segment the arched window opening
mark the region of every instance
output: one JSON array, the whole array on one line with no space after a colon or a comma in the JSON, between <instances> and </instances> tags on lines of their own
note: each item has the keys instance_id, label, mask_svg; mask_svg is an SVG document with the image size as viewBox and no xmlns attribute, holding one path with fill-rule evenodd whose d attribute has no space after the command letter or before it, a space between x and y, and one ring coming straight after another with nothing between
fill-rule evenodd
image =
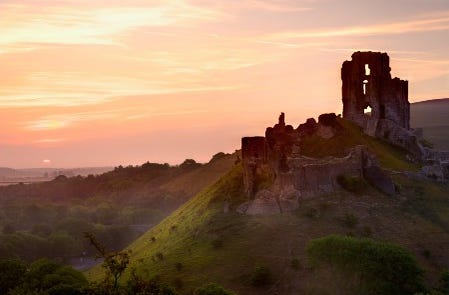
<instances>
[{"instance_id":1,"label":"arched window opening","mask_svg":"<svg viewBox=\"0 0 449 295\"><path fill-rule=\"evenodd\" d=\"M368 76L370 75L370 71L369 64L365 64L365 75Z\"/></svg>"},{"instance_id":2,"label":"arched window opening","mask_svg":"<svg viewBox=\"0 0 449 295\"><path fill-rule=\"evenodd\" d=\"M363 93L365 96L367 92L367 88L368 80L364 80L363 83Z\"/></svg>"}]
</instances>

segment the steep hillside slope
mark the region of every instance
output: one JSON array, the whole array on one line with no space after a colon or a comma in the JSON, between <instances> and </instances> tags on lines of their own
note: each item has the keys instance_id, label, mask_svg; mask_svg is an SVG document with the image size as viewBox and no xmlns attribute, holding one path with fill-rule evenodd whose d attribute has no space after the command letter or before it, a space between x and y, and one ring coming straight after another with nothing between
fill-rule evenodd
<instances>
[{"instance_id":1,"label":"steep hillside slope","mask_svg":"<svg viewBox=\"0 0 449 295\"><path fill-rule=\"evenodd\" d=\"M241 294L322 294L341 289L342 294L351 294L341 288L346 284L337 273L324 278L308 267L305 252L306 245L312 239L335 233L366 237L398 243L413 251L425 271L428 285L436 285L440 271L448 266L449 256L449 186L412 178L407 171L414 170L414 166L407 163L398 150L372 138L366 138L360 131L348 124L346 133L342 138L319 142L320 146L328 146L327 152L338 153L338 149L364 143L375 149L381 163L388 168L399 190L397 196L385 196L366 184L355 193L343 190L331 195L324 195L300 200L299 210L282 214L249 216L236 213L235 208L245 200L242 179L242 169L239 164L235 165L228 174L192 199L126 248L132 251L130 268L147 277L157 276L168 283L176 285L181 294L190 294L194 288L209 282L217 282ZM256 266L265 266L271 270L272 280L269 285L259 288L252 286L251 279ZM86 273L90 279L100 279L104 273L98 265ZM309 144L310 152L322 153L313 148L317 143L312 140Z\"/></svg>"},{"instance_id":2,"label":"steep hillside slope","mask_svg":"<svg viewBox=\"0 0 449 295\"><path fill-rule=\"evenodd\" d=\"M434 144L436 148L449 150L449 97L444 99L428 100L411 104L411 126L414 128L423 128L424 137L429 141Z\"/></svg>"}]
</instances>

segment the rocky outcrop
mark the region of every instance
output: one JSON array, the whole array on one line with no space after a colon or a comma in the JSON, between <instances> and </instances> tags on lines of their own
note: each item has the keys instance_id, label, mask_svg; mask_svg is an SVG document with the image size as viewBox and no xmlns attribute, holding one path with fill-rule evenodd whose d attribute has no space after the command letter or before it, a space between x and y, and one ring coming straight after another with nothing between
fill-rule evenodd
<instances>
[{"instance_id":1,"label":"rocky outcrop","mask_svg":"<svg viewBox=\"0 0 449 295\"><path fill-rule=\"evenodd\" d=\"M445 182L449 180L449 151L440 151L438 150L425 148L425 158L424 165L421 170L421 173L427 177L441 182Z\"/></svg>"}]
</instances>

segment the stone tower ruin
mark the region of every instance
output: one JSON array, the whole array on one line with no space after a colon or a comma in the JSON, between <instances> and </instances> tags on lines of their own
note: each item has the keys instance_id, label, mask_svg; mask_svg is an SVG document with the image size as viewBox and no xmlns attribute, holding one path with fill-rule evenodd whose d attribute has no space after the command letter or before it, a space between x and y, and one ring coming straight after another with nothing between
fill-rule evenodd
<instances>
[{"instance_id":1,"label":"stone tower ruin","mask_svg":"<svg viewBox=\"0 0 449 295\"><path fill-rule=\"evenodd\" d=\"M332 149L339 137L353 136L341 124L348 120L358 125L365 134L375 137L404 149L408 159L423 165L422 174L441 181L449 180L449 153L422 147L410 126L410 105L408 99L408 82L391 76L388 54L379 52L356 52L352 54L352 60L344 62L341 69L343 112L343 120L333 113L320 115L317 122L312 117L296 128L286 124L284 112L279 116L278 123L265 129L265 136L246 137L242 138L242 161L244 189L248 199L237 208L238 212L251 215L279 213L295 210L299 205L299 199L329 194L342 188L341 179L346 177L364 180L379 191L387 195L395 195L397 188L389 175L392 173L380 165L371 147L363 145L356 145L343 150L343 154L332 154L324 156L307 150L308 145L318 149L327 142L331 144L325 148Z\"/></svg>"},{"instance_id":2,"label":"stone tower ruin","mask_svg":"<svg viewBox=\"0 0 449 295\"><path fill-rule=\"evenodd\" d=\"M363 128L366 133L372 136L378 135L378 128L379 120L388 120L405 129L409 130L410 110L410 105L408 101L408 82L397 78L391 78L389 61L389 57L386 53L374 52L355 52L352 56L352 60L344 62L341 69L342 89L343 111L343 117L357 123Z\"/></svg>"},{"instance_id":3,"label":"stone tower ruin","mask_svg":"<svg viewBox=\"0 0 449 295\"><path fill-rule=\"evenodd\" d=\"M358 124L366 134L383 139L393 144L401 147L407 150L417 159L421 159L423 155L422 147L417 142L416 137L410 129L410 104L408 100L408 81L402 80L396 77L392 78L390 72L389 56L385 53L377 52L361 52L359 51L352 54L352 59L343 63L341 71L342 87L343 117Z\"/></svg>"}]
</instances>

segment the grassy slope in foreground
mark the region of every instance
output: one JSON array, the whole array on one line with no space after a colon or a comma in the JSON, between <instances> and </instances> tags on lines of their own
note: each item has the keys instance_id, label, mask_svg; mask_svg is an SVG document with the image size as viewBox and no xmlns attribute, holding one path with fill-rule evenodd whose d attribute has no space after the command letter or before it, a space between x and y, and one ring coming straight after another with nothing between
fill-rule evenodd
<instances>
[{"instance_id":1,"label":"grassy slope in foreground","mask_svg":"<svg viewBox=\"0 0 449 295\"><path fill-rule=\"evenodd\" d=\"M428 284L435 285L440 271L449 257L446 250L449 244L449 187L429 182L419 182L408 179L400 174L394 176L395 181L401 189L401 194L393 198L382 195L369 186L359 196L343 191L330 195L301 200L300 210L283 214L260 216L243 216L236 213L234 209L244 198L242 184L242 169L238 164L226 175L213 185L200 193L129 246L133 252L131 266L137 268L138 272L149 277L157 275L170 284L182 282L181 294L189 294L194 288L211 281L219 283L241 294L298 294L317 293L341 289L345 278L333 273L330 277L322 273L315 273L307 267L305 251L308 240L334 233L367 236L400 244L413 251L426 271ZM273 283L268 287L256 288L251 286L251 273L256 265L268 266L273 274ZM406 165L384 146L379 156L382 163L389 158L395 158L401 166ZM90 279L100 279L103 271L98 266L87 273ZM300 268L291 268L293 259L299 259ZM223 212L229 203L230 212Z\"/></svg>"}]
</instances>

